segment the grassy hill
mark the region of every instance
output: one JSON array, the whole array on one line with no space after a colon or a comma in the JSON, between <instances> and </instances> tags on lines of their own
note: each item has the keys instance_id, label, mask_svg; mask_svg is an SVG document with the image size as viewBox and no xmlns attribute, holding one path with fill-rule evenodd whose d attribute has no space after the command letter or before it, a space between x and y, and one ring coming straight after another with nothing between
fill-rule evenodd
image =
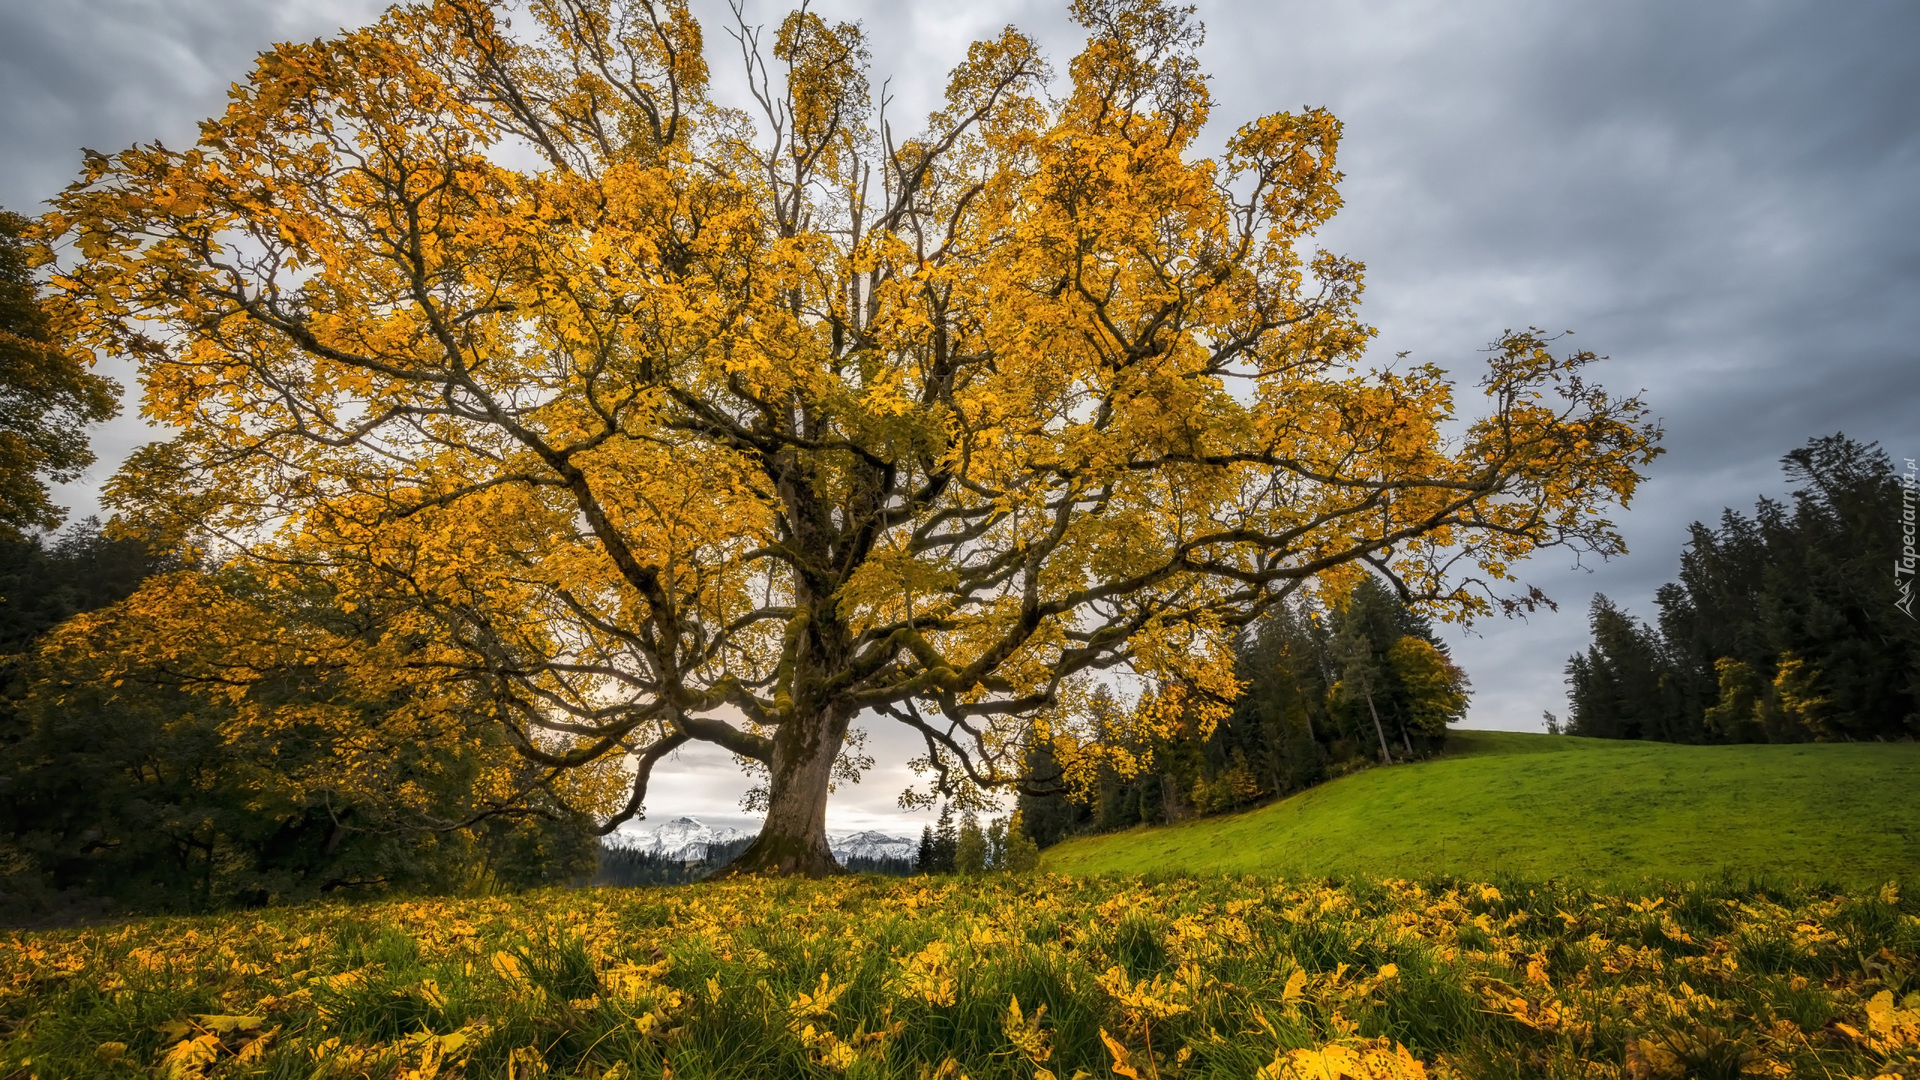
<instances>
[{"instance_id":1,"label":"grassy hill","mask_svg":"<svg viewBox=\"0 0 1920 1080\"><path fill-rule=\"evenodd\" d=\"M1693 880L1728 874L1859 886L1920 878L1920 744L1685 746L1498 732L1458 731L1448 754L1430 762L1368 770L1243 814L1066 841L1043 853L1043 868L1073 874L1150 872L1416 875L1437 873L1479 878L1498 874L1622 883L1654 878Z\"/></svg>"}]
</instances>

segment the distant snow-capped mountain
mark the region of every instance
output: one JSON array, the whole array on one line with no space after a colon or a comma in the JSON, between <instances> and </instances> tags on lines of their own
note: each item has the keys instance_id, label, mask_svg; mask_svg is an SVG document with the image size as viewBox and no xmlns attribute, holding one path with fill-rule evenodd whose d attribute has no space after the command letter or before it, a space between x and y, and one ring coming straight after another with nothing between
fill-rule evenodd
<instances>
[{"instance_id":1,"label":"distant snow-capped mountain","mask_svg":"<svg viewBox=\"0 0 1920 1080\"><path fill-rule=\"evenodd\" d=\"M754 833L726 826L711 826L692 816L682 816L662 823L637 825L620 829L606 839L611 845L647 852L685 862L698 862L706 859L712 846L751 837ZM913 858L917 850L917 841L872 830L849 833L829 833L828 844L836 858Z\"/></svg>"},{"instance_id":2,"label":"distant snow-capped mountain","mask_svg":"<svg viewBox=\"0 0 1920 1080\"><path fill-rule=\"evenodd\" d=\"M898 858L913 859L917 853L918 841L870 830L846 834L828 834L829 846L836 858L844 861L851 857L874 858Z\"/></svg>"},{"instance_id":3,"label":"distant snow-capped mountain","mask_svg":"<svg viewBox=\"0 0 1920 1080\"><path fill-rule=\"evenodd\" d=\"M635 850L646 851L682 862L695 862L706 860L710 846L745 838L751 834L726 826L712 827L693 817L684 816L655 825L644 825L620 829L607 839L615 845Z\"/></svg>"}]
</instances>

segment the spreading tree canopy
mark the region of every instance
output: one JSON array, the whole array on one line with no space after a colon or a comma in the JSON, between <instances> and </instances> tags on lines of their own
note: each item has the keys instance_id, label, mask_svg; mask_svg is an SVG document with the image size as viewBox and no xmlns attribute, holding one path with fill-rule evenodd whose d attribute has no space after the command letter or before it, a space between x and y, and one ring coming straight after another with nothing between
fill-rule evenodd
<instances>
[{"instance_id":1,"label":"spreading tree canopy","mask_svg":"<svg viewBox=\"0 0 1920 1080\"><path fill-rule=\"evenodd\" d=\"M890 717L922 734L936 790L1019 785L1022 738L1040 731L1069 770L1092 758L1080 716L1094 686L1129 678L1155 690L1136 722L1231 701L1234 633L1307 582L1376 571L1409 597L1463 617L1518 602L1499 591L1516 561L1544 545L1620 550L1604 510L1631 495L1656 439L1637 400L1613 398L1581 377L1591 354L1556 355L1536 332L1505 334L1490 352L1472 416L1456 417L1453 384L1434 366L1365 367L1360 265L1309 243L1338 208L1338 121L1323 110L1269 114L1241 125L1211 157L1195 142L1211 112L1191 11L1154 0L1074 0L1089 41L1057 84L1033 42L1013 28L971 47L921 131L908 138L874 101L861 28L796 11L767 37L743 21L733 31L760 116L751 118L710 98L704 31L677 0L526 0L442 0L393 8L373 27L269 52L191 149L147 145L90 160L49 221L81 256L63 278L85 342L140 358L147 414L180 435L137 456L115 488L121 510L219 563L324 582L340 608L370 619L337 661L375 676L456 682L549 775L611 828L641 808L653 764L689 739L717 743L766 773L767 825L737 869L828 872L823 808L849 724L862 712Z\"/></svg>"}]
</instances>

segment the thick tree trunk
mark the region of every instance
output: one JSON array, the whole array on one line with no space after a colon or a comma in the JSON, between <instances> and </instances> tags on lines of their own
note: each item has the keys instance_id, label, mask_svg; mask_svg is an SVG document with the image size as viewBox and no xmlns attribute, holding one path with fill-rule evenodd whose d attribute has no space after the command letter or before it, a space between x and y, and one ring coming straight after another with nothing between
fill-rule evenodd
<instances>
[{"instance_id":1,"label":"thick tree trunk","mask_svg":"<svg viewBox=\"0 0 1920 1080\"><path fill-rule=\"evenodd\" d=\"M1381 722L1369 691L1365 696L1376 731L1381 751L1383 764L1391 764L1392 760Z\"/></svg>"},{"instance_id":2,"label":"thick tree trunk","mask_svg":"<svg viewBox=\"0 0 1920 1080\"><path fill-rule=\"evenodd\" d=\"M763 874L821 877L845 872L834 858L827 844L824 817L833 765L852 718L837 710L808 716L797 716L782 724L773 738L773 759L769 764L769 804L763 827L755 842L724 871L724 876Z\"/></svg>"}]
</instances>

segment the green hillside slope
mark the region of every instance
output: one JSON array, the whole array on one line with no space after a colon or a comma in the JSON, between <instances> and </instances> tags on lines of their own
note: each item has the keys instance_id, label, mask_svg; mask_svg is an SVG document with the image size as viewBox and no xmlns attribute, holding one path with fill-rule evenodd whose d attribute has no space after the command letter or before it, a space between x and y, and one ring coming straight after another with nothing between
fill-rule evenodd
<instances>
[{"instance_id":1,"label":"green hillside slope","mask_svg":"<svg viewBox=\"0 0 1920 1080\"><path fill-rule=\"evenodd\" d=\"M1429 762L1367 770L1247 813L1067 841L1044 852L1043 867L1064 873L1145 872L1413 875L1434 872L1481 878L1494 874L1616 882L1754 875L1859 886L1920 877L1920 744L1684 746L1494 732L1459 731L1447 756Z\"/></svg>"}]
</instances>

